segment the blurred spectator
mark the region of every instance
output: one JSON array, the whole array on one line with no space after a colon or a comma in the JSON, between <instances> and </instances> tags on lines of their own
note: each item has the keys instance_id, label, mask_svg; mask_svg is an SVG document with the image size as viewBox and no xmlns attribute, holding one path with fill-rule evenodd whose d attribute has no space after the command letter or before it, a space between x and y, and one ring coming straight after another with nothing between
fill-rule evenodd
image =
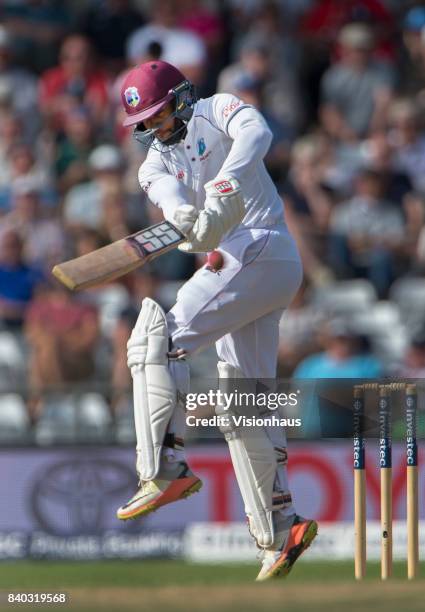
<instances>
[{"instance_id":1,"label":"blurred spectator","mask_svg":"<svg viewBox=\"0 0 425 612\"><path fill-rule=\"evenodd\" d=\"M350 23L362 23L372 27L377 41L375 53L378 57L387 59L393 56L393 44L391 34L394 30L394 19L385 3L380 0L314 0L301 17L299 29L299 36L302 48L302 57L300 71L300 79L304 103L306 107L306 113L311 122L315 122L320 100L320 82L331 61L338 57L338 35L342 27Z\"/></svg>"},{"instance_id":2,"label":"blurred spectator","mask_svg":"<svg viewBox=\"0 0 425 612\"><path fill-rule=\"evenodd\" d=\"M50 214L46 217L40 202L40 193L37 183L28 178L15 182L12 193L12 211L2 219L2 227L7 228L12 228L19 233L24 241L24 253L26 261L39 266L49 273L53 265L65 257L65 237L61 221Z\"/></svg>"},{"instance_id":3,"label":"blurred spectator","mask_svg":"<svg viewBox=\"0 0 425 612\"><path fill-rule=\"evenodd\" d=\"M101 126L104 122L108 112L108 91L106 75L103 71L94 61L90 44L86 37L78 34L74 34L65 38L60 51L59 65L46 71L41 77L40 82L39 105L48 125L58 132L61 127L63 119L69 111L83 104L89 108L96 124Z\"/></svg>"},{"instance_id":4,"label":"blurred spectator","mask_svg":"<svg viewBox=\"0 0 425 612\"><path fill-rule=\"evenodd\" d=\"M377 56L388 58L394 58L394 40L393 35L395 28L394 18L385 1L377 0L316 0L306 12L302 19L301 30L303 37L309 42L314 42L331 48L336 42L340 29L349 23L358 23L367 24L372 30L377 42Z\"/></svg>"},{"instance_id":5,"label":"blurred spectator","mask_svg":"<svg viewBox=\"0 0 425 612\"><path fill-rule=\"evenodd\" d=\"M90 305L82 304L75 300L67 289L58 284L54 284L41 293L28 309L25 328L27 341L30 349L29 378L33 401L39 399L38 395L52 388L58 387L64 384L87 381L94 373L96 346L99 338L98 319L96 310Z\"/></svg>"},{"instance_id":6,"label":"blurred spectator","mask_svg":"<svg viewBox=\"0 0 425 612\"><path fill-rule=\"evenodd\" d=\"M13 35L15 49L20 60L31 67L34 71L38 72L51 66L55 60L59 43L71 25L72 19L66 3L55 0L27 0L23 1L5 0L2 3L2 19L8 30Z\"/></svg>"},{"instance_id":7,"label":"blurred spectator","mask_svg":"<svg viewBox=\"0 0 425 612\"><path fill-rule=\"evenodd\" d=\"M10 156L12 150L15 145L23 141L23 128L22 123L18 115L10 111L0 115L0 187L7 187L12 179ZM7 209L7 202L3 206ZM0 206L0 212L2 207Z\"/></svg>"},{"instance_id":8,"label":"blurred spectator","mask_svg":"<svg viewBox=\"0 0 425 612\"><path fill-rule=\"evenodd\" d=\"M290 171L281 191L284 199L287 223L297 240L307 278L315 284L329 279L329 272L325 268L322 262L326 259L328 228L332 205L332 201L323 184L323 168L321 164L321 155L322 151L319 139L307 136L295 142L292 150Z\"/></svg>"},{"instance_id":9,"label":"blurred spectator","mask_svg":"<svg viewBox=\"0 0 425 612\"><path fill-rule=\"evenodd\" d=\"M26 263L23 256L23 242L18 232L12 229L2 231L0 235L0 329L20 329L23 323L25 313L37 289L44 280L43 274L39 268Z\"/></svg>"},{"instance_id":10,"label":"blurred spectator","mask_svg":"<svg viewBox=\"0 0 425 612\"><path fill-rule=\"evenodd\" d=\"M400 59L398 69L398 84L397 89L398 93L404 96L409 96L418 94L421 90L425 89L425 63L424 44L422 32L425 25L425 7L421 6L410 8L405 17L403 23L402 37L403 43L400 50Z\"/></svg>"},{"instance_id":11,"label":"blurred spectator","mask_svg":"<svg viewBox=\"0 0 425 612\"><path fill-rule=\"evenodd\" d=\"M395 157L395 152L394 148L391 144L390 139L386 130L375 130L365 142L362 147L362 155L364 163L381 174L384 185L384 198L400 206L401 207L405 196L412 190L413 186L408 174L404 170L396 168Z\"/></svg>"},{"instance_id":12,"label":"blurred spectator","mask_svg":"<svg viewBox=\"0 0 425 612\"><path fill-rule=\"evenodd\" d=\"M307 356L318 351L319 347L317 337L317 331L325 322L325 314L310 304L308 299L307 284L304 282L291 304L285 311L279 324L279 329L280 335L278 357L278 377L289 378L292 374L296 366Z\"/></svg>"},{"instance_id":13,"label":"blurred spectator","mask_svg":"<svg viewBox=\"0 0 425 612\"><path fill-rule=\"evenodd\" d=\"M411 191L403 199L403 210L406 222L405 231L404 248L406 257L410 260L410 272L414 271L418 268L424 270L425 259L421 255L421 242L425 236L424 230L425 222L425 197L417 192Z\"/></svg>"},{"instance_id":14,"label":"blurred spectator","mask_svg":"<svg viewBox=\"0 0 425 612\"><path fill-rule=\"evenodd\" d=\"M422 330L413 337L407 350L402 364L399 371L398 376L405 378L416 378L421 379L425 378L425 330Z\"/></svg>"},{"instance_id":15,"label":"blurred spectator","mask_svg":"<svg viewBox=\"0 0 425 612\"><path fill-rule=\"evenodd\" d=\"M425 269L425 197L418 194L412 193L407 201L412 200L411 205L416 205L415 208L418 209L417 216L421 215L422 222L420 223L416 220L416 227L415 227L417 239L416 248L417 246L416 252L412 255L417 258L420 270L424 273Z\"/></svg>"},{"instance_id":16,"label":"blurred spectator","mask_svg":"<svg viewBox=\"0 0 425 612\"><path fill-rule=\"evenodd\" d=\"M409 177L415 189L425 195L425 136L422 124L422 118L420 114L420 109L413 99L401 99L394 102L390 108L389 119L391 129L390 134L391 143L395 150L395 166L398 170L406 173Z\"/></svg>"},{"instance_id":17,"label":"blurred spectator","mask_svg":"<svg viewBox=\"0 0 425 612\"><path fill-rule=\"evenodd\" d=\"M383 183L381 175L372 169L364 169L359 174L356 181L354 197L336 207L331 216L330 261L332 268L341 278L353 277L366 277L373 283L380 297L384 297L395 276L394 259L403 242L404 236L404 222L400 209L383 199Z\"/></svg>"},{"instance_id":18,"label":"blurred spectator","mask_svg":"<svg viewBox=\"0 0 425 612\"><path fill-rule=\"evenodd\" d=\"M132 0L94 0L80 18L79 31L87 36L100 57L106 62L106 68L111 75L115 75L124 68L125 56L125 41L133 31L144 25L144 19L139 9L134 7Z\"/></svg>"},{"instance_id":19,"label":"blurred spectator","mask_svg":"<svg viewBox=\"0 0 425 612\"><path fill-rule=\"evenodd\" d=\"M286 173L291 145L295 135L293 129L279 120L273 113L264 108L264 100L262 82L247 74L236 79L234 88L235 94L245 102L255 107L261 112L269 127L273 135L273 139L269 150L264 160L268 170L274 181L279 182Z\"/></svg>"},{"instance_id":20,"label":"blurred spectator","mask_svg":"<svg viewBox=\"0 0 425 612\"><path fill-rule=\"evenodd\" d=\"M271 52L271 48L267 41L260 36L250 36L244 43L240 50L240 56L238 61L224 68L219 75L217 91L236 94L238 80L247 75L262 85L262 91L263 109L271 113L283 123L294 130L298 127L301 119L300 115L301 107L297 99L297 91L296 86L288 72L277 72L273 69Z\"/></svg>"},{"instance_id":21,"label":"blurred spectator","mask_svg":"<svg viewBox=\"0 0 425 612\"><path fill-rule=\"evenodd\" d=\"M112 145L101 145L92 151L88 161L92 177L91 181L74 186L66 196L64 204L64 219L69 229L74 230L81 228L91 228L97 230L107 242L113 241L123 237L131 232L127 224L127 209L129 196L124 192L123 180L124 161L120 150Z\"/></svg>"},{"instance_id":22,"label":"blurred spectator","mask_svg":"<svg viewBox=\"0 0 425 612\"><path fill-rule=\"evenodd\" d=\"M9 159L9 165L8 170L9 176L7 185L0 186L0 208L6 211L11 209L13 202L13 194L16 187L23 184L30 184L35 187L39 193L44 206L53 206L57 203L56 194L50 174L48 166L40 156L36 157L30 145L22 142L10 146L8 157Z\"/></svg>"},{"instance_id":23,"label":"blurred spectator","mask_svg":"<svg viewBox=\"0 0 425 612\"><path fill-rule=\"evenodd\" d=\"M324 351L305 358L297 367L292 375L295 379L348 378L376 378L383 374L383 367L379 360L371 353L370 343L367 338L349 329L347 325L338 321L330 323L322 332L320 339Z\"/></svg>"},{"instance_id":24,"label":"blurred spectator","mask_svg":"<svg viewBox=\"0 0 425 612\"><path fill-rule=\"evenodd\" d=\"M37 106L37 81L34 75L22 67L17 67L14 63L12 43L12 38L4 26L0 26L0 89L2 92L2 96L6 96L10 102L11 109L18 114L25 125L25 133L31 137L35 136L39 127L39 114Z\"/></svg>"},{"instance_id":25,"label":"blurred spectator","mask_svg":"<svg viewBox=\"0 0 425 612\"><path fill-rule=\"evenodd\" d=\"M232 56L236 58L240 56L240 50L251 41L261 41L269 48L271 71L290 81L293 87L297 81L300 58L300 45L298 40L293 37L290 27L288 27L286 11L282 9L282 2L267 0L260 3L250 20L250 26L247 31L243 28L236 30Z\"/></svg>"},{"instance_id":26,"label":"blurred spectator","mask_svg":"<svg viewBox=\"0 0 425 612\"><path fill-rule=\"evenodd\" d=\"M330 135L337 139L352 141L365 136L371 128L385 125L385 119L388 106L391 100L393 84L393 75L387 66L374 60L372 54L374 43L372 31L366 26L359 24L351 24L344 27L341 31L338 38L341 48L341 59L329 68L324 74L321 85L322 91L321 122Z\"/></svg>"},{"instance_id":27,"label":"blurred spectator","mask_svg":"<svg viewBox=\"0 0 425 612\"><path fill-rule=\"evenodd\" d=\"M58 185L61 191L65 192L76 184L89 180L89 174L88 159L94 145L94 132L92 120L90 113L85 107L79 107L67 113L64 118L63 129L63 133L58 140L56 147L55 171L58 179Z\"/></svg>"},{"instance_id":28,"label":"blurred spectator","mask_svg":"<svg viewBox=\"0 0 425 612\"><path fill-rule=\"evenodd\" d=\"M215 59L221 55L221 49L224 38L224 25L217 11L213 12L200 0L179 0L179 14L177 23L180 28L190 31L197 35L204 42L210 61Z\"/></svg>"},{"instance_id":29,"label":"blurred spectator","mask_svg":"<svg viewBox=\"0 0 425 612\"><path fill-rule=\"evenodd\" d=\"M148 24L132 33L127 42L127 60L130 65L135 65L144 61L147 53L152 51L152 43L159 44L161 51L160 59L171 63L182 71L185 76L196 85L201 85L205 79L206 53L205 46L201 38L192 32L178 27L178 4L172 0L156 0L151 6L150 20Z\"/></svg>"}]
</instances>

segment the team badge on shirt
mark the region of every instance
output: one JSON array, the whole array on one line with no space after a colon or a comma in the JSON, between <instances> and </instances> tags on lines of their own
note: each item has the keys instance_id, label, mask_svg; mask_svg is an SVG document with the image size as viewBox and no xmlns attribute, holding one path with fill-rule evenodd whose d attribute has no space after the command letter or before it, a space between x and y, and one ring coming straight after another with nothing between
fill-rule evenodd
<instances>
[{"instance_id":1,"label":"team badge on shirt","mask_svg":"<svg viewBox=\"0 0 425 612\"><path fill-rule=\"evenodd\" d=\"M140 102L140 96L137 88L135 87L130 87L125 90L124 94L127 105L133 107L137 107Z\"/></svg>"},{"instance_id":2,"label":"team badge on shirt","mask_svg":"<svg viewBox=\"0 0 425 612\"><path fill-rule=\"evenodd\" d=\"M206 149L206 146L204 138L202 137L203 138L199 138L197 142L198 149L198 153L201 157L203 155Z\"/></svg>"}]
</instances>

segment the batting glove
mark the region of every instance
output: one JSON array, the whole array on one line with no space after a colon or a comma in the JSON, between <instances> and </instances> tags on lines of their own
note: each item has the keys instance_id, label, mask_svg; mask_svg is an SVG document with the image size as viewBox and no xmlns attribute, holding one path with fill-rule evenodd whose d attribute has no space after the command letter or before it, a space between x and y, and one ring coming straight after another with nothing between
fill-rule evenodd
<instances>
[{"instance_id":1,"label":"batting glove","mask_svg":"<svg viewBox=\"0 0 425 612\"><path fill-rule=\"evenodd\" d=\"M209 252L217 248L223 237L228 231L241 222L245 215L245 206L239 183L235 178L219 178L205 184L206 197L204 209L200 212L192 229L188 235L189 241L177 247L184 252Z\"/></svg>"}]
</instances>

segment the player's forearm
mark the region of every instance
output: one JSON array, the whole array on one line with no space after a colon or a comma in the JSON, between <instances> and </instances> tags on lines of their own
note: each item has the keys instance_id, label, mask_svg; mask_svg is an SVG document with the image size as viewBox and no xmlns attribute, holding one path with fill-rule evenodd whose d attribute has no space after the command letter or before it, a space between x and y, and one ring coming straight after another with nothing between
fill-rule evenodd
<instances>
[{"instance_id":1,"label":"player's forearm","mask_svg":"<svg viewBox=\"0 0 425 612\"><path fill-rule=\"evenodd\" d=\"M230 135L234 140L232 147L219 173L222 176L231 176L241 181L246 173L252 170L252 164L263 159L269 150L272 139L272 134L265 122L259 114L253 117L243 117L244 111L242 110L230 121L228 130Z\"/></svg>"},{"instance_id":2,"label":"player's forearm","mask_svg":"<svg viewBox=\"0 0 425 612\"><path fill-rule=\"evenodd\" d=\"M161 208L166 219L172 222L176 210L181 206L188 203L187 193L184 188L184 185L173 176L164 174L159 180L157 180L147 189L149 198L153 203ZM142 180L141 183L143 187Z\"/></svg>"}]
</instances>

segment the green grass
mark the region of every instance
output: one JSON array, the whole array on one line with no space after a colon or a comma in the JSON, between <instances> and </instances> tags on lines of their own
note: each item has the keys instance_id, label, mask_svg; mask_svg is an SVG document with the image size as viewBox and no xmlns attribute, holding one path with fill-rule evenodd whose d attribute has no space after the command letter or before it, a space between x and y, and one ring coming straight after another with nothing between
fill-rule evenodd
<instances>
[{"instance_id":1,"label":"green grass","mask_svg":"<svg viewBox=\"0 0 425 612\"><path fill-rule=\"evenodd\" d=\"M425 577L413 582L405 580L405 563L394 563L394 578L383 584L379 579L379 563L368 564L368 578L362 583L356 583L353 577L353 562L298 562L286 580L279 579L263 584L253 583L258 569L255 564L195 565L177 561L113 561L75 563L68 562L27 561L0 563L0 591L67 592L71 601L69 606L49 606L44 609L54 612L69 609L88 612L100 609L104 612L129 612L133 610L164 612L214 612L305 612L308 608L318 612L400 612L418 612L425 609ZM421 575L425 576L425 564L422 562ZM31 606L20 605L27 611ZM45 608L34 606L38 611Z\"/></svg>"},{"instance_id":2,"label":"green grass","mask_svg":"<svg viewBox=\"0 0 425 612\"><path fill-rule=\"evenodd\" d=\"M23 561L0 563L0 589L13 588L51 588L60 586L69 588L131 587L135 586L148 588L179 585L227 585L251 583L257 572L257 566L253 564L190 564L179 561L115 561L108 561L75 563L75 562ZM349 581L353 579L353 562L298 562L291 573L289 581L303 583ZM368 564L368 580L379 578L380 567L378 562ZM394 566L394 578L404 579L406 571L405 563L397 562ZM422 563L421 574L425 577L425 563Z\"/></svg>"}]
</instances>

